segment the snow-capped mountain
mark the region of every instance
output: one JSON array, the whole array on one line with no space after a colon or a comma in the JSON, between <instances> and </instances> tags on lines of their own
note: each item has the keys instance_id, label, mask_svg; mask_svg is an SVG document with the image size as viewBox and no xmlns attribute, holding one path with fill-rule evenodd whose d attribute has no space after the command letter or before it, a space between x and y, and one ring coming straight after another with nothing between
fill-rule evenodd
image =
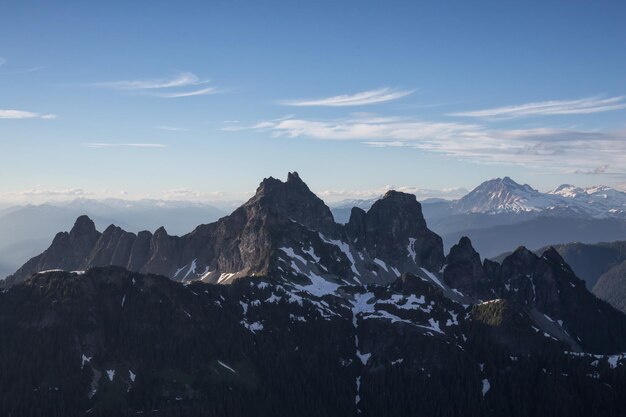
<instances>
[{"instance_id":1,"label":"snow-capped mountain","mask_svg":"<svg viewBox=\"0 0 626 417\"><path fill-rule=\"evenodd\" d=\"M607 186L601 185L583 188L567 184L562 185L551 191L544 193L527 184L520 184L509 177L491 179L482 183L458 200L429 199L422 202L426 218L430 217L431 211L428 206L437 206L432 212L434 217L438 217L459 214L513 214L518 213L533 214L568 215L584 216L593 218L626 217L626 193ZM333 213L339 223L347 221L351 207L358 207L366 210L377 200L369 199L367 200L348 200L336 203L332 207Z\"/></svg>"},{"instance_id":2,"label":"snow-capped mountain","mask_svg":"<svg viewBox=\"0 0 626 417\"><path fill-rule=\"evenodd\" d=\"M566 203L586 211L595 217L612 216L624 216L626 213L626 193L613 188L601 185L583 188L567 184L563 184L547 194L563 197Z\"/></svg>"},{"instance_id":3,"label":"snow-capped mountain","mask_svg":"<svg viewBox=\"0 0 626 417\"><path fill-rule=\"evenodd\" d=\"M562 185L551 191L543 193L526 184L519 184L508 177L485 181L464 197L452 203L457 212L464 213L487 213L485 214L543 212L551 214L576 214L595 218L618 217L626 214L626 193L604 185L582 188L567 184Z\"/></svg>"},{"instance_id":4,"label":"snow-capped mountain","mask_svg":"<svg viewBox=\"0 0 626 417\"><path fill-rule=\"evenodd\" d=\"M456 210L461 213L480 213L495 214L502 213L541 212L562 214L567 213L587 216L595 218L618 217L626 214L626 193L606 186L596 186L584 188L577 187L567 184L562 185L551 191L543 193L526 184L522 185L507 177L494 179L484 182L458 201L452 203Z\"/></svg>"},{"instance_id":5,"label":"snow-capped mountain","mask_svg":"<svg viewBox=\"0 0 626 417\"><path fill-rule=\"evenodd\" d=\"M463 213L482 213L527 212L540 211L553 208L561 203L562 198L544 194L534 189L527 184L522 185L507 177L494 179L484 182L469 193L454 203L456 210Z\"/></svg>"}]
</instances>

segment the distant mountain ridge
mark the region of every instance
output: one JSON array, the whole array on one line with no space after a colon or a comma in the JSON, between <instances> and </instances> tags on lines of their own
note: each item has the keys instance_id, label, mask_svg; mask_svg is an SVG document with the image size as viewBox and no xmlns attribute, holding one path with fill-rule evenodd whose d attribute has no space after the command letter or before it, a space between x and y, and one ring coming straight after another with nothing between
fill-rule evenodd
<instances>
[{"instance_id":1,"label":"distant mountain ridge","mask_svg":"<svg viewBox=\"0 0 626 417\"><path fill-rule=\"evenodd\" d=\"M463 236L469 236L475 246L484 257L492 257L502 253L502 249L512 250L521 244L533 249L576 241L587 243L626 239L626 193L604 186L582 188L564 184L551 191L544 193L537 191L527 184L520 184L508 177L485 181L459 200L448 201L437 199L429 199L422 202L423 213L430 227L443 238L446 251ZM346 222L350 211L346 205L333 206L333 213L338 222ZM361 200L348 202L366 210L373 200Z\"/></svg>"},{"instance_id":2,"label":"distant mountain ridge","mask_svg":"<svg viewBox=\"0 0 626 417\"><path fill-rule=\"evenodd\" d=\"M482 183L460 199L456 200L429 199L424 201L424 205L435 204L446 208L445 214L467 214L471 213L494 214L531 212L540 213L580 215L597 218L614 217L626 218L626 192L602 185L583 188L565 184L561 185L555 189L547 192L541 192L526 184L519 184L509 177L491 179ZM349 200L333 205L334 211L354 206L366 209L376 200Z\"/></svg>"},{"instance_id":3,"label":"distant mountain ridge","mask_svg":"<svg viewBox=\"0 0 626 417\"><path fill-rule=\"evenodd\" d=\"M44 250L59 230L69 230L78 216L86 213L98 227L104 228L113 223L127 230L135 233L145 230L155 230L164 224L172 234L188 233L199 224L212 222L227 214L220 209L203 203L151 200L132 201L115 199L98 200L78 199L67 202L36 205L12 206L0 211L0 280L13 272L27 260Z\"/></svg>"}]
</instances>

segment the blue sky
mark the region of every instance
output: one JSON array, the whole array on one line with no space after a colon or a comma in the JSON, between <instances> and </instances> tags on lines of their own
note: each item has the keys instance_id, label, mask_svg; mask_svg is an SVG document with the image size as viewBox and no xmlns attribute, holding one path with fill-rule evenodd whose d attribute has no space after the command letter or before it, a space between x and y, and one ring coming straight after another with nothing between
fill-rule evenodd
<instances>
[{"instance_id":1,"label":"blue sky","mask_svg":"<svg viewBox=\"0 0 626 417\"><path fill-rule=\"evenodd\" d=\"M189 2L134 1L130 2L18 2L2 3L0 14L0 200L31 201L68 197L148 197L213 200L245 198L264 176L285 177L287 171L297 170L311 188L328 200L372 196L391 186L423 191L421 196L458 194L457 188L472 188L485 179L507 175L545 191L565 182L580 185L603 184L626 187L626 4L622 1L582 2L433 1Z\"/></svg>"}]
</instances>

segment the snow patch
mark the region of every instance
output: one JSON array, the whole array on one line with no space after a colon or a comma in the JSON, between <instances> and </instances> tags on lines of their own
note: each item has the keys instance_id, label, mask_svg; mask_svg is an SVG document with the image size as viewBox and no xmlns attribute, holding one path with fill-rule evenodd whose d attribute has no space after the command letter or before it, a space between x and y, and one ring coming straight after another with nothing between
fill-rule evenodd
<instances>
[{"instance_id":1,"label":"snow patch","mask_svg":"<svg viewBox=\"0 0 626 417\"><path fill-rule=\"evenodd\" d=\"M445 287L436 276L436 275L426 269L422 267L423 268L420 268L427 276L429 279L445 290Z\"/></svg>"},{"instance_id":2,"label":"snow patch","mask_svg":"<svg viewBox=\"0 0 626 417\"><path fill-rule=\"evenodd\" d=\"M485 378L485 379L482 380L482 396L485 397L485 396L490 389L490 385L489 380Z\"/></svg>"},{"instance_id":3,"label":"snow patch","mask_svg":"<svg viewBox=\"0 0 626 417\"><path fill-rule=\"evenodd\" d=\"M234 369L223 362L219 360L216 361L221 365L221 366L230 371L233 373L237 374L237 373Z\"/></svg>"},{"instance_id":4,"label":"snow patch","mask_svg":"<svg viewBox=\"0 0 626 417\"><path fill-rule=\"evenodd\" d=\"M369 360L371 356L371 353L361 353L358 349L356 352L356 356L359 358L363 365L366 365Z\"/></svg>"},{"instance_id":5,"label":"snow patch","mask_svg":"<svg viewBox=\"0 0 626 417\"><path fill-rule=\"evenodd\" d=\"M236 274L234 273L222 273L218 279L217 283L219 284L227 280Z\"/></svg>"},{"instance_id":6,"label":"snow patch","mask_svg":"<svg viewBox=\"0 0 626 417\"><path fill-rule=\"evenodd\" d=\"M249 323L247 321L243 320L241 324L253 333L255 333L259 331L261 331L265 328L261 322L257 322Z\"/></svg>"},{"instance_id":7,"label":"snow patch","mask_svg":"<svg viewBox=\"0 0 626 417\"><path fill-rule=\"evenodd\" d=\"M354 258L350 250L350 246L346 243L339 240L327 239L323 234L319 233L320 238L325 242L333 245L338 247L347 257L351 264L351 269L353 273L360 276L361 275L356 268Z\"/></svg>"},{"instance_id":8,"label":"snow patch","mask_svg":"<svg viewBox=\"0 0 626 417\"><path fill-rule=\"evenodd\" d=\"M187 279L190 274L195 274L197 266L197 258L192 261L191 265L188 270L183 279Z\"/></svg>"},{"instance_id":9,"label":"snow patch","mask_svg":"<svg viewBox=\"0 0 626 417\"><path fill-rule=\"evenodd\" d=\"M82 354L82 358L81 359L82 361L81 366L81 370L87 362L89 364L92 359L92 357L87 357L86 355Z\"/></svg>"},{"instance_id":10,"label":"snow patch","mask_svg":"<svg viewBox=\"0 0 626 417\"><path fill-rule=\"evenodd\" d=\"M302 264L307 264L307 262L303 257L296 254L292 248L286 247L285 247L278 248L285 253L288 257L299 260Z\"/></svg>"},{"instance_id":11,"label":"snow patch","mask_svg":"<svg viewBox=\"0 0 626 417\"><path fill-rule=\"evenodd\" d=\"M415 244L416 238L409 238L409 243L407 247L407 248L409 255L407 256L411 257L414 262L416 262L416 254L414 246Z\"/></svg>"},{"instance_id":12,"label":"snow patch","mask_svg":"<svg viewBox=\"0 0 626 417\"><path fill-rule=\"evenodd\" d=\"M374 262L377 264L387 272L389 272L388 268L385 262L377 258L374 258L373 261Z\"/></svg>"},{"instance_id":13,"label":"snow patch","mask_svg":"<svg viewBox=\"0 0 626 417\"><path fill-rule=\"evenodd\" d=\"M315 254L313 247L308 248L310 249L304 250L302 251L307 254L318 264L321 259L321 258Z\"/></svg>"},{"instance_id":14,"label":"snow patch","mask_svg":"<svg viewBox=\"0 0 626 417\"><path fill-rule=\"evenodd\" d=\"M311 272L306 275L312 283L308 285L304 285L294 284L294 287L299 290L306 292L319 297L330 294L334 294L340 285L333 283L314 273Z\"/></svg>"}]
</instances>

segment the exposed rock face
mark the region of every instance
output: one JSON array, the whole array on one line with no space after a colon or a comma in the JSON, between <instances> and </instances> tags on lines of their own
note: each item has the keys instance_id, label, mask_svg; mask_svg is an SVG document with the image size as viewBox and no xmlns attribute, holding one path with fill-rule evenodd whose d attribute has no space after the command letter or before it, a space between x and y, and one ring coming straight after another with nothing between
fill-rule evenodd
<instances>
[{"instance_id":1,"label":"exposed rock face","mask_svg":"<svg viewBox=\"0 0 626 417\"><path fill-rule=\"evenodd\" d=\"M272 177L264 179L251 199L232 213L214 223L198 226L193 232L180 237L168 235L164 228L151 232L130 233L111 225L101 235L87 217L80 217L71 233L59 234L50 248L27 263L3 284L9 286L23 280L36 272L49 269L82 270L95 266L122 266L132 271L161 274L176 280L197 280L224 283L243 276L256 275L287 275L322 276L329 280L345 279L369 283L384 283L393 281L403 272L419 272L420 266L435 272L442 266L443 252L441 239L426 227L421 208L414 195L390 191L367 212L355 208L351 222L345 227L334 222L331 211L295 173L289 173L286 183Z\"/></svg>"},{"instance_id":2,"label":"exposed rock face","mask_svg":"<svg viewBox=\"0 0 626 417\"><path fill-rule=\"evenodd\" d=\"M355 243L357 247L365 249L372 257L394 262L399 262L412 257L415 262L432 271L438 271L443 264L443 245L440 237L428 229L422 214L421 206L414 195L390 190L365 213L359 209L353 209L350 220L346 227L350 241Z\"/></svg>"},{"instance_id":3,"label":"exposed rock face","mask_svg":"<svg viewBox=\"0 0 626 417\"><path fill-rule=\"evenodd\" d=\"M522 306L531 314L537 314L549 326L560 320L567 323L568 334L583 335L583 346L617 346L622 335L594 319L600 310L607 318L618 313L589 293L556 251L549 249L540 257L521 247L499 264L487 260L482 264L469 239L463 237L445 259L446 268L439 274L444 262L441 238L427 228L416 196L392 191L376 202L368 212L355 207L347 226L334 224L330 211L294 173L284 182L271 178L264 180L253 197L231 214L214 223L199 226L192 232L181 237L168 235L164 228L135 235L112 225L100 234L86 216L79 217L70 233L58 233L49 249L28 262L3 284L9 286L23 281L35 273L51 269L84 270L96 266L120 266L135 272L160 274L177 281L200 280L211 283L228 283L245 276L265 276L285 279L320 289L341 284L389 284L408 273L417 276L412 281L402 278L397 282L423 292L422 286L434 284L441 295L466 304L497 298L503 298ZM568 337L562 327L560 336Z\"/></svg>"},{"instance_id":4,"label":"exposed rock face","mask_svg":"<svg viewBox=\"0 0 626 417\"><path fill-rule=\"evenodd\" d=\"M9 286L22 281L31 275L36 272L52 269L77 270L89 262L91 251L101 235L95 228L93 221L86 216L79 216L70 232L61 232L56 235L50 247L40 255L30 260L14 274L5 280L5 286Z\"/></svg>"},{"instance_id":5,"label":"exposed rock face","mask_svg":"<svg viewBox=\"0 0 626 417\"><path fill-rule=\"evenodd\" d=\"M521 247L503 261L499 274L505 286L512 287L515 291L510 295L519 302L535 306L541 311L551 314L557 314L560 287L570 286L569 281L560 280L554 268L554 258L539 257L527 249ZM571 274L574 279L579 280Z\"/></svg>"},{"instance_id":6,"label":"exposed rock face","mask_svg":"<svg viewBox=\"0 0 626 417\"><path fill-rule=\"evenodd\" d=\"M577 277L556 250L549 248L540 257L525 248L521 247L503 261L500 267L492 268L490 278L500 286L495 289L501 297L514 301L546 316L550 322L559 324L566 323L569 334L586 335L581 344L587 350L596 349L603 345L621 345L626 339L626 334L623 330L611 327L610 321L621 320L622 314L603 301L598 299L586 289L584 282Z\"/></svg>"},{"instance_id":7,"label":"exposed rock face","mask_svg":"<svg viewBox=\"0 0 626 417\"><path fill-rule=\"evenodd\" d=\"M470 239L466 237L462 237L457 245L454 245L446 258L446 265L443 274L444 282L452 287L457 289L465 294L471 295L481 299L489 299L493 297L492 287L495 284L489 280L484 268L481 263L480 256L473 248Z\"/></svg>"},{"instance_id":8,"label":"exposed rock face","mask_svg":"<svg viewBox=\"0 0 626 417\"><path fill-rule=\"evenodd\" d=\"M320 198L316 196L300 178L297 172L288 173L287 181L283 182L271 177L263 180L258 188L254 197L243 206L249 208L253 207L273 213L292 220L303 225L312 230L328 233L336 232L339 228L335 223L330 209Z\"/></svg>"}]
</instances>

